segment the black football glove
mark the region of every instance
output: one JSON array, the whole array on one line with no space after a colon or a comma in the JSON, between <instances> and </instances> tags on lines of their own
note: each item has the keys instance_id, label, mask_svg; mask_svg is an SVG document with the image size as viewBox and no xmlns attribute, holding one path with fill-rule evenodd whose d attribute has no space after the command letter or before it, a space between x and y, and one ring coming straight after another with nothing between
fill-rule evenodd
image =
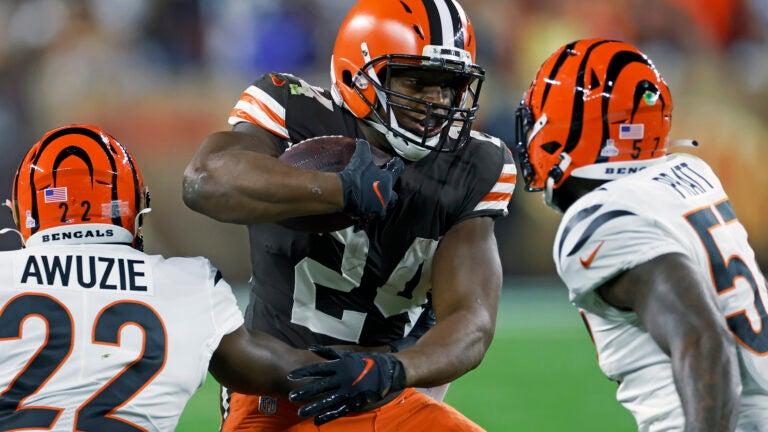
<instances>
[{"instance_id":1,"label":"black football glove","mask_svg":"<svg viewBox=\"0 0 768 432\"><path fill-rule=\"evenodd\" d=\"M406 388L406 377L402 363L391 354L343 351L321 346L310 346L309 350L332 361L310 365L294 370L288 375L289 379L296 380L304 378L313 378L310 382L290 392L289 399L294 402L313 401L299 408L298 415L304 418L314 417L314 424L321 425L354 411L358 411L370 404L382 400L387 394Z\"/></svg>"},{"instance_id":2,"label":"black football glove","mask_svg":"<svg viewBox=\"0 0 768 432\"><path fill-rule=\"evenodd\" d=\"M389 161L383 169L376 166L373 160L369 143L362 139L357 139L355 151L347 165L339 174L343 188L344 208L345 213L356 219L369 219L376 216L382 217L386 214L387 208L394 206L398 196L393 189L395 178L404 169L404 163L400 158L396 157Z\"/></svg>"}]
</instances>

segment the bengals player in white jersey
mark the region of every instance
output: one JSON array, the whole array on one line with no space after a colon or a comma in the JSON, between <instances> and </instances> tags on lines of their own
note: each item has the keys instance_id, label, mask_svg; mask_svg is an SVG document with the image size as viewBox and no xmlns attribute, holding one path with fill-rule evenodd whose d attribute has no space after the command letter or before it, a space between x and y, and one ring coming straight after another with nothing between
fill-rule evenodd
<instances>
[{"instance_id":1,"label":"bengals player in white jersey","mask_svg":"<svg viewBox=\"0 0 768 432\"><path fill-rule=\"evenodd\" d=\"M502 281L500 261L493 229L495 219L506 215L516 176L512 155L499 139L471 130L485 71L475 63L475 33L464 11L455 0L360 0L352 7L338 32L332 57L331 89L320 88L286 72L266 74L247 87L228 116L233 130L213 133L205 139L184 174L184 199L189 207L218 220L249 226L253 277L250 303L246 311L246 326L266 332L300 349L311 345L396 346L400 352L382 355L373 368L396 368L371 393L390 402L384 409L396 408L402 399L429 402L405 387L431 387L450 382L480 364L492 338ZM289 147L307 138L334 135L360 138L405 162L403 170L376 169L363 149L340 175L294 168L275 159ZM278 400L277 413L259 411L256 399L233 394L224 430L276 430L301 421L286 398ZM290 230L272 222L297 216L343 211L368 221L360 230L351 227L330 233L309 233ZM320 405L302 411L303 416L317 415L318 424L366 406L352 401L357 395L339 399L327 417ZM437 322L411 346L397 342L410 335L430 296ZM437 419L429 426L435 430L475 430L469 425ZM367 362L342 352L343 364L362 370ZM338 425L375 416L376 412L328 423ZM296 399L309 400L316 394L306 389ZM378 183L381 202L373 185ZM327 372L339 376L340 368Z\"/></svg>"},{"instance_id":2,"label":"bengals player in white jersey","mask_svg":"<svg viewBox=\"0 0 768 432\"><path fill-rule=\"evenodd\" d=\"M219 382L243 392L286 394L291 387L286 375L292 368L321 359L308 351L293 349L267 334L247 330L230 286L210 262L203 258L170 258L142 253L140 230L149 197L134 159L120 143L97 126L73 125L51 130L27 152L15 176L11 206L25 248L0 253L0 431L172 431L189 399L204 381L209 370Z\"/></svg>"},{"instance_id":3,"label":"bengals player in white jersey","mask_svg":"<svg viewBox=\"0 0 768 432\"><path fill-rule=\"evenodd\" d=\"M569 289L571 302L581 311L596 346L600 367L609 378L618 382L617 400L634 415L640 431L768 431L768 324L766 283L732 205L715 172L701 159L684 153L670 154L666 150L676 144L696 144L692 141L668 142L673 102L668 86L650 60L633 46L619 41L595 39L577 41L563 46L543 63L517 111L518 136L516 149L528 191L544 191L545 202L564 213L552 250L558 273Z\"/></svg>"}]
</instances>

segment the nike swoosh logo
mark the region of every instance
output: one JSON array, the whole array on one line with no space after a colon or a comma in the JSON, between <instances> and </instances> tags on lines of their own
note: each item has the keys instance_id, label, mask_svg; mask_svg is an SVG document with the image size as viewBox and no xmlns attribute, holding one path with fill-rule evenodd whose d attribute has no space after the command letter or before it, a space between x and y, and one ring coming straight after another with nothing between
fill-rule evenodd
<instances>
[{"instance_id":1,"label":"nike swoosh logo","mask_svg":"<svg viewBox=\"0 0 768 432\"><path fill-rule=\"evenodd\" d=\"M581 264L585 269L590 267L592 262L594 259L596 255L604 243L604 241L602 241L593 251L586 259L579 258L579 260Z\"/></svg>"},{"instance_id":2,"label":"nike swoosh logo","mask_svg":"<svg viewBox=\"0 0 768 432\"><path fill-rule=\"evenodd\" d=\"M352 386L354 386L364 378L371 369L373 367L374 363L373 359L365 357L367 358L362 358L362 360L366 362L366 365L363 370L357 378L352 382Z\"/></svg>"},{"instance_id":3,"label":"nike swoosh logo","mask_svg":"<svg viewBox=\"0 0 768 432\"><path fill-rule=\"evenodd\" d=\"M373 186L374 191L376 194L382 206L382 207L386 207L386 203L380 191L378 186L379 186L380 181L374 181Z\"/></svg>"}]
</instances>

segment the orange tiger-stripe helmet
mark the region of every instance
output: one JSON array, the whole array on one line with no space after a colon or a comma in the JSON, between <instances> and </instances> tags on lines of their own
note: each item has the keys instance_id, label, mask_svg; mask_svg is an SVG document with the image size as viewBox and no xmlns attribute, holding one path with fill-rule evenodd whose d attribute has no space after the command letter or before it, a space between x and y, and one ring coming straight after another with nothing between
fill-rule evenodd
<instances>
[{"instance_id":1,"label":"orange tiger-stripe helmet","mask_svg":"<svg viewBox=\"0 0 768 432\"><path fill-rule=\"evenodd\" d=\"M612 180L641 169L667 154L673 104L668 86L650 59L636 48L624 42L604 39L588 39L573 42L562 46L542 64L517 110L517 139L516 150L528 191L555 190L570 176L601 180Z\"/></svg>"},{"instance_id":2,"label":"orange tiger-stripe helmet","mask_svg":"<svg viewBox=\"0 0 768 432\"><path fill-rule=\"evenodd\" d=\"M27 245L50 242L67 244L90 243L126 243L140 248L141 213L148 204L148 195L139 169L130 153L114 138L98 127L89 125L70 125L49 131L30 149L20 164L14 179L12 194L12 210L17 227Z\"/></svg>"}]
</instances>

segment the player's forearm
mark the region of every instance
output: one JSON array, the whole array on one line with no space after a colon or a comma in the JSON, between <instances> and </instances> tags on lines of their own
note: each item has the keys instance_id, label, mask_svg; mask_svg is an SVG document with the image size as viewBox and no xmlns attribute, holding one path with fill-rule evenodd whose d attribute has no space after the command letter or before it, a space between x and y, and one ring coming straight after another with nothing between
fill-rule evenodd
<instances>
[{"instance_id":1,"label":"player's forearm","mask_svg":"<svg viewBox=\"0 0 768 432\"><path fill-rule=\"evenodd\" d=\"M246 394L264 394L280 396L285 396L297 384L287 379L288 373L293 369L323 360L321 358L307 350L294 349L273 337L261 332L247 330L242 327L234 332L224 337L209 363L209 370L217 381L231 390Z\"/></svg>"},{"instance_id":2,"label":"player's forearm","mask_svg":"<svg viewBox=\"0 0 768 432\"><path fill-rule=\"evenodd\" d=\"M676 384L685 415L687 432L726 431L735 431L741 387L735 348L728 336L718 337L718 332L713 332L686 342L686 347L679 355L673 355L673 367Z\"/></svg>"},{"instance_id":3,"label":"player's forearm","mask_svg":"<svg viewBox=\"0 0 768 432\"><path fill-rule=\"evenodd\" d=\"M235 149L220 151L211 151L194 159L185 170L183 185L183 198L188 207L220 221L245 224L274 221L289 217L338 212L344 207L340 180L335 173L325 173L298 169L276 161L273 157L248 150Z\"/></svg>"},{"instance_id":4,"label":"player's forearm","mask_svg":"<svg viewBox=\"0 0 768 432\"><path fill-rule=\"evenodd\" d=\"M494 331L494 324L484 311L478 309L475 313L465 311L440 318L437 324L423 336L419 340L415 345L396 354L403 364L406 373L407 385L413 387L432 387L448 383L460 377L480 364L492 340Z\"/></svg>"},{"instance_id":5,"label":"player's forearm","mask_svg":"<svg viewBox=\"0 0 768 432\"><path fill-rule=\"evenodd\" d=\"M442 239L433 260L433 277L432 304L436 319L436 325L425 333L413 347L404 350L396 355L404 363L408 386L431 387L444 384L461 376L478 365L482 360L493 338L497 310L501 293L502 279L501 265L493 232L493 221L489 218L472 218L452 228Z\"/></svg>"}]
</instances>

